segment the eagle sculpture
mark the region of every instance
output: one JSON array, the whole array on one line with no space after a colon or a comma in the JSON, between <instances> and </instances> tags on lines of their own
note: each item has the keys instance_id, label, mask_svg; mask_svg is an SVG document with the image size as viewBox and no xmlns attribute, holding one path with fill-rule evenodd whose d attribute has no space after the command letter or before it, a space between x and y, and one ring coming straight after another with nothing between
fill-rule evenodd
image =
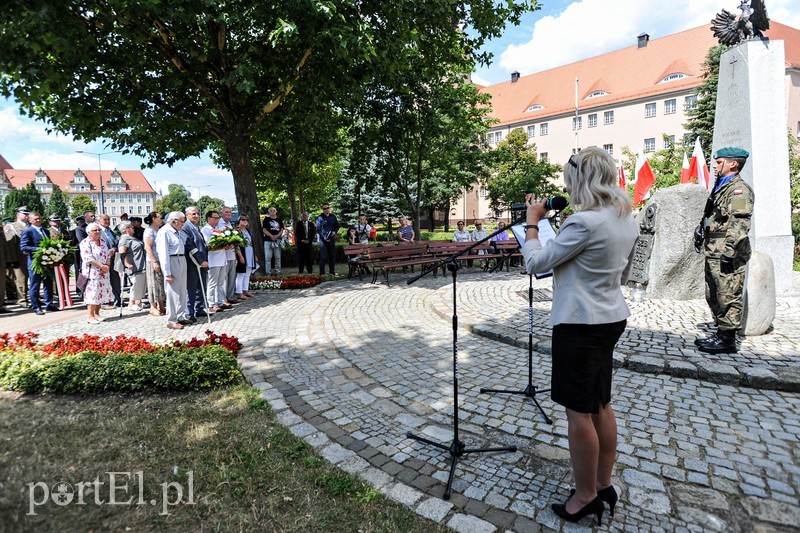
<instances>
[{"instance_id":1,"label":"eagle sculpture","mask_svg":"<svg viewBox=\"0 0 800 533\"><path fill-rule=\"evenodd\" d=\"M724 9L711 21L713 34L721 44L732 46L746 40L758 38L766 38L763 33L770 26L765 5L763 0L753 0L749 2L742 0L738 7L743 12L739 18Z\"/></svg>"}]
</instances>

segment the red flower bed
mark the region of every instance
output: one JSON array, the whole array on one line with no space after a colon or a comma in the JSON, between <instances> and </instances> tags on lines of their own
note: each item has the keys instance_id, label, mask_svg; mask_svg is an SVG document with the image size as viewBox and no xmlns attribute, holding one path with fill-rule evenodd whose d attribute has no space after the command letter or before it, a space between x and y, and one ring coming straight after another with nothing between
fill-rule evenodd
<instances>
[{"instance_id":1,"label":"red flower bed","mask_svg":"<svg viewBox=\"0 0 800 533\"><path fill-rule=\"evenodd\" d=\"M83 336L69 336L56 340L44 345L41 350L49 355L58 356L75 354L86 351L90 351L105 355L109 353L120 352L131 354L137 354L155 351L158 347L141 338L124 335L120 335L116 337L102 337L95 335L84 334Z\"/></svg>"},{"instance_id":2,"label":"red flower bed","mask_svg":"<svg viewBox=\"0 0 800 533\"><path fill-rule=\"evenodd\" d=\"M13 335L0 334L0 349L27 349L38 350L50 356L57 357L76 354L89 351L105 355L112 353L143 354L156 351L161 347L141 338L124 335L119 335L115 337L101 337L97 335L68 336L64 338L58 339L39 347L36 342L38 334L31 332ZM206 338L201 340L195 337L186 342L176 341L171 346L178 347L195 348L207 345L217 345L225 347L235 358L242 347L237 337L224 334L217 334L209 330L205 330Z\"/></svg>"},{"instance_id":3,"label":"red flower bed","mask_svg":"<svg viewBox=\"0 0 800 533\"><path fill-rule=\"evenodd\" d=\"M31 332L25 333L18 333L13 336L7 333L0 334L0 350L7 349L32 349L36 347L36 341L38 334Z\"/></svg>"},{"instance_id":4,"label":"red flower bed","mask_svg":"<svg viewBox=\"0 0 800 533\"><path fill-rule=\"evenodd\" d=\"M325 277L316 275L303 276L301 275L291 275L293 276L281 277L272 277L254 276L250 278L251 283L260 283L270 281L276 281L280 282L280 289L296 289L309 288L317 285L325 281Z\"/></svg>"},{"instance_id":5,"label":"red flower bed","mask_svg":"<svg viewBox=\"0 0 800 533\"><path fill-rule=\"evenodd\" d=\"M211 344L220 345L227 349L235 358L242 347L242 346L237 337L224 334L217 334L210 330L205 330L206 339L198 339L195 337L186 342L177 341L173 342L173 346L193 348Z\"/></svg>"}]
</instances>

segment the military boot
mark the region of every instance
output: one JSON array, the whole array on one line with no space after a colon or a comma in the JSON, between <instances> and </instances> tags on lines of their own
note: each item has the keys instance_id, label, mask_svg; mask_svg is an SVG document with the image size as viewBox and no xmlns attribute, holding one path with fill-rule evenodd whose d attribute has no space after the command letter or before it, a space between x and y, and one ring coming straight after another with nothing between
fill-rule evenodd
<instances>
[{"instance_id":1,"label":"military boot","mask_svg":"<svg viewBox=\"0 0 800 533\"><path fill-rule=\"evenodd\" d=\"M723 353L734 353L738 352L736 341L736 330L719 330L716 334L708 339L708 341L699 341L696 343L699 350L703 352L714 354Z\"/></svg>"}]
</instances>

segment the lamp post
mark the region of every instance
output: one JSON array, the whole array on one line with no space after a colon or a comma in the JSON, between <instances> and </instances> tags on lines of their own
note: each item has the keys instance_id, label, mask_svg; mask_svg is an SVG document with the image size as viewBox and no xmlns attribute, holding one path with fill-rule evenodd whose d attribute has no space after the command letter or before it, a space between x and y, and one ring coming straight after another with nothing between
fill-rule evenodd
<instances>
[{"instance_id":1,"label":"lamp post","mask_svg":"<svg viewBox=\"0 0 800 533\"><path fill-rule=\"evenodd\" d=\"M88 151L81 150L77 150L76 153L82 153L92 155L96 155L98 158L99 180L100 192L100 212L105 214L104 191L102 177L101 156L114 153L120 153L123 151L109 151L100 153L96 153Z\"/></svg>"}]
</instances>

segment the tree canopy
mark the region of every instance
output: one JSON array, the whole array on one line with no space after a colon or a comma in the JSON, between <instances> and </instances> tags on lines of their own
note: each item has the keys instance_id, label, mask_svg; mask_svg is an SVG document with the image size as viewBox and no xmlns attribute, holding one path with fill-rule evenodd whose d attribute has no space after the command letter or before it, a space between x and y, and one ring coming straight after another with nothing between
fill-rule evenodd
<instances>
[{"instance_id":1,"label":"tree canopy","mask_svg":"<svg viewBox=\"0 0 800 533\"><path fill-rule=\"evenodd\" d=\"M26 206L29 211L38 213L44 216L45 208L40 192L36 188L34 182L29 182L26 186L19 189L13 189L4 197L4 218L15 218L15 210L19 207Z\"/></svg>"},{"instance_id":2,"label":"tree canopy","mask_svg":"<svg viewBox=\"0 0 800 533\"><path fill-rule=\"evenodd\" d=\"M174 162L199 154L212 145L223 147L233 175L239 210L255 218L258 214L257 195L251 157L253 138L267 119L290 96L297 85L311 86L320 101L345 106L361 99L363 83L410 68L404 62L406 50L416 48L433 64L465 64L488 59L488 53L478 51L487 38L498 36L507 24L518 24L523 13L536 7L535 0L365 0L303 0L265 4L257 0L137 0L76 0L68 3L45 0L8 0L0 26L0 92L16 99L24 113L49 122L54 130L70 134L80 140L110 139L112 148L142 156L149 165ZM261 236L257 231L253 236L260 247Z\"/></svg>"},{"instance_id":3,"label":"tree canopy","mask_svg":"<svg viewBox=\"0 0 800 533\"><path fill-rule=\"evenodd\" d=\"M57 185L54 185L46 207L45 214L48 217L54 215L58 216L62 221L62 227L67 228L71 226L69 206L67 204L68 198Z\"/></svg>"},{"instance_id":4,"label":"tree canopy","mask_svg":"<svg viewBox=\"0 0 800 533\"><path fill-rule=\"evenodd\" d=\"M72 198L71 205L72 212L75 217L83 214L87 212L97 212L97 207L86 194L79 194Z\"/></svg>"},{"instance_id":5,"label":"tree canopy","mask_svg":"<svg viewBox=\"0 0 800 533\"><path fill-rule=\"evenodd\" d=\"M693 93L697 98L696 104L685 112L689 120L683 125L692 135L692 139L700 136L706 161L711 161L711 152L716 106L720 61L721 56L728 48L725 44L719 44L709 49L703 64L703 82L694 89Z\"/></svg>"},{"instance_id":6,"label":"tree canopy","mask_svg":"<svg viewBox=\"0 0 800 533\"><path fill-rule=\"evenodd\" d=\"M173 211L177 211L184 212L186 208L194 204L190 192L182 185L172 183L168 185L168 193L156 201L155 206L155 211L165 215Z\"/></svg>"}]
</instances>

